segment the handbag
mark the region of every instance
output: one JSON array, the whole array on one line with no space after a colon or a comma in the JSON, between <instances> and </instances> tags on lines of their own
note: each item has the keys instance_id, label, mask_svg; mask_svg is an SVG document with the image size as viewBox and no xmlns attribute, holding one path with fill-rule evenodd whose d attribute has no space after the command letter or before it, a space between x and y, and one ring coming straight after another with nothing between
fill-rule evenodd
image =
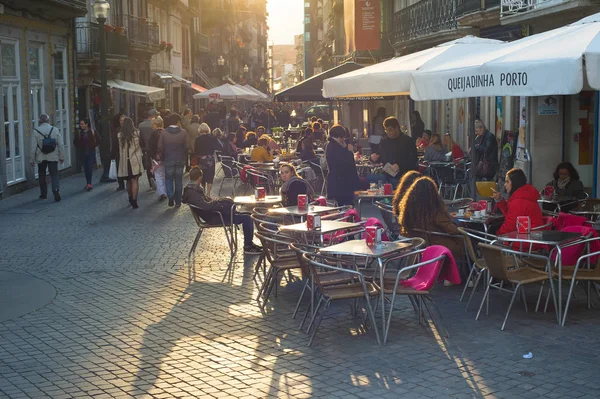
<instances>
[{"instance_id":1,"label":"handbag","mask_svg":"<svg viewBox=\"0 0 600 399\"><path fill-rule=\"evenodd\" d=\"M109 178L112 179L118 179L117 170L116 160L111 160L111 162L109 172Z\"/></svg>"}]
</instances>

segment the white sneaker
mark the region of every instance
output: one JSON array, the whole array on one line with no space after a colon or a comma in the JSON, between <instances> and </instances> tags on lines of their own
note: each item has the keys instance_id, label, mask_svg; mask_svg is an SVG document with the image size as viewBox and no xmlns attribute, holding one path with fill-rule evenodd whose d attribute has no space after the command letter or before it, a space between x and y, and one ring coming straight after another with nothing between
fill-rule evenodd
<instances>
[{"instance_id":1,"label":"white sneaker","mask_svg":"<svg viewBox=\"0 0 600 399\"><path fill-rule=\"evenodd\" d=\"M448 287L450 286L452 286L455 285L451 282L447 280L444 280L444 286Z\"/></svg>"}]
</instances>

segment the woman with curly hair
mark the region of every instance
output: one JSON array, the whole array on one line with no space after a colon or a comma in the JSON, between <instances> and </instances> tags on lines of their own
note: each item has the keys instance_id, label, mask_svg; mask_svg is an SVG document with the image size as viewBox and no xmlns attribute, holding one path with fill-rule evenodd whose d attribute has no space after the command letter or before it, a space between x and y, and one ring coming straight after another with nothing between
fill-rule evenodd
<instances>
[{"instance_id":1,"label":"woman with curly hair","mask_svg":"<svg viewBox=\"0 0 600 399\"><path fill-rule=\"evenodd\" d=\"M420 177L412 184L401 201L399 207L399 215L398 220L401 230L401 234L407 237L420 237L426 239L429 245L441 245L447 247L452 252L455 257L464 257L464 242L462 238L442 237L428 234L428 232L436 232L455 235L460 235L458 228L453 222L448 213L445 205L438 192L435 182L430 177Z\"/></svg>"},{"instance_id":2,"label":"woman with curly hair","mask_svg":"<svg viewBox=\"0 0 600 399\"><path fill-rule=\"evenodd\" d=\"M142 162L142 151L140 143L140 136L139 131L135 128L131 118L125 117L121 131L118 135L119 151L119 158L121 161L118 168L118 177L127 179L127 189L129 196L129 201L133 208L138 208L137 199L139 188L139 178L144 170Z\"/></svg>"},{"instance_id":3,"label":"woman with curly hair","mask_svg":"<svg viewBox=\"0 0 600 399\"><path fill-rule=\"evenodd\" d=\"M394 215L398 218L400 211L400 204L406 193L412 184L419 178L423 176L420 172L416 171L407 171L403 176L400 181L398 186L395 191L392 200L392 210Z\"/></svg>"}]
</instances>

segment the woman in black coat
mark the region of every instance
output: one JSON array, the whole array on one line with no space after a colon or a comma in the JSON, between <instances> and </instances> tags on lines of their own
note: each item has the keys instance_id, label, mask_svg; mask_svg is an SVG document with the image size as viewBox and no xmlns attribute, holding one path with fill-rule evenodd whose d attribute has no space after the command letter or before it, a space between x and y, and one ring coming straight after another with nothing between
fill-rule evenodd
<instances>
[{"instance_id":1,"label":"woman in black coat","mask_svg":"<svg viewBox=\"0 0 600 399\"><path fill-rule=\"evenodd\" d=\"M328 197L336 200L340 206L345 205L353 205L354 201L354 192L359 186L359 180L354 159L354 155L350 145L345 144L346 131L341 125L334 125L330 131L330 136L326 151L326 158L329 169L329 174L327 180L327 189Z\"/></svg>"}]
</instances>

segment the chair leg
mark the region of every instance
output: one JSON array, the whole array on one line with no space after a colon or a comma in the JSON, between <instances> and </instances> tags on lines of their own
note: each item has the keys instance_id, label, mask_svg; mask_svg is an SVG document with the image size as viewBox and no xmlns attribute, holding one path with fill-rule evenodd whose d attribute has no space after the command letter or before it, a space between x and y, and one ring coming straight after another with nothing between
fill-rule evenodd
<instances>
[{"instance_id":1,"label":"chair leg","mask_svg":"<svg viewBox=\"0 0 600 399\"><path fill-rule=\"evenodd\" d=\"M478 311L476 316L475 320L478 320L481 312L483 308L483 306L486 302L487 296L488 298L490 288L493 278L490 277L488 281L488 283Z\"/></svg>"},{"instance_id":2,"label":"chair leg","mask_svg":"<svg viewBox=\"0 0 600 399\"><path fill-rule=\"evenodd\" d=\"M200 228L195 238L192 246L188 254L188 277L190 282L193 276L194 281L196 277L195 272L195 251L198 243L203 232L203 228ZM194 261L192 264L192 255L194 257Z\"/></svg>"},{"instance_id":3,"label":"chair leg","mask_svg":"<svg viewBox=\"0 0 600 399\"><path fill-rule=\"evenodd\" d=\"M524 305L526 313L528 313L528 308L526 299L525 290L523 286L521 286L521 290L520 288L522 298Z\"/></svg>"},{"instance_id":4,"label":"chair leg","mask_svg":"<svg viewBox=\"0 0 600 399\"><path fill-rule=\"evenodd\" d=\"M396 296L396 292L394 292L392 296L392 298L389 311L388 318L385 331L384 330L383 342L384 346L386 344L389 331L390 324L395 302ZM414 308L414 303L413 306Z\"/></svg>"},{"instance_id":5,"label":"chair leg","mask_svg":"<svg viewBox=\"0 0 600 399\"><path fill-rule=\"evenodd\" d=\"M561 325L564 326L565 324L570 302L575 284L576 280L575 279L575 272L574 274L571 283L564 310L564 315L562 316L562 320Z\"/></svg>"},{"instance_id":6,"label":"chair leg","mask_svg":"<svg viewBox=\"0 0 600 399\"><path fill-rule=\"evenodd\" d=\"M294 311L292 317L292 319L295 319L296 316L303 298L306 290L307 290L310 280L311 279L306 279L306 281L301 292L300 296L298 300Z\"/></svg>"},{"instance_id":7,"label":"chair leg","mask_svg":"<svg viewBox=\"0 0 600 399\"><path fill-rule=\"evenodd\" d=\"M538 312L539 307L543 293L545 281L542 281L540 290L536 304L535 311L536 312Z\"/></svg>"},{"instance_id":8,"label":"chair leg","mask_svg":"<svg viewBox=\"0 0 600 399\"><path fill-rule=\"evenodd\" d=\"M316 322L315 321L315 317L317 314L316 312L311 321L311 324L315 323L314 324L313 331L309 340L308 346L311 346L315 336L324 316L327 311L330 304L330 299L327 299L325 303L323 311ZM318 305L317 310L318 312L319 307ZM311 327L309 324L309 331ZM319 304L320 306L320 301Z\"/></svg>"},{"instance_id":9,"label":"chair leg","mask_svg":"<svg viewBox=\"0 0 600 399\"><path fill-rule=\"evenodd\" d=\"M450 338L449 333L443 322L443 319L440 311L436 304L431 296L426 296L425 299L424 303L427 310L431 318L434 325L438 331L439 333L440 329L440 325L444 330L447 338ZM432 307L432 309L431 310L427 304L427 300L431 303ZM434 317L432 310L433 308L436 312L436 316ZM435 320L436 318L439 319L439 325Z\"/></svg>"},{"instance_id":10,"label":"chair leg","mask_svg":"<svg viewBox=\"0 0 600 399\"><path fill-rule=\"evenodd\" d=\"M369 295L366 292L365 294L366 308L368 315L370 319L370 324L371 322L372 326L375 331L376 337L379 345L381 345L381 342L378 330L376 323L375 316L370 303ZM391 314L391 310L390 308L390 312ZM377 299L376 302L378 302Z\"/></svg>"},{"instance_id":11,"label":"chair leg","mask_svg":"<svg viewBox=\"0 0 600 399\"><path fill-rule=\"evenodd\" d=\"M467 279L465 283L465 286L460 297L459 302L462 302L463 299L467 290L469 282L470 282L473 276L473 274L475 271L475 267L473 264L471 267L471 270Z\"/></svg>"},{"instance_id":12,"label":"chair leg","mask_svg":"<svg viewBox=\"0 0 600 399\"><path fill-rule=\"evenodd\" d=\"M512 307L516 296L517 296L518 292L521 287L520 284L517 284L517 285L514 292L513 293L510 303L501 328L501 331L504 331L505 325L506 323Z\"/></svg>"},{"instance_id":13,"label":"chair leg","mask_svg":"<svg viewBox=\"0 0 600 399\"><path fill-rule=\"evenodd\" d=\"M482 276L485 272L485 270L480 270L477 277L475 280L473 288L466 306L465 311L468 311L468 309L472 300L473 297L477 289Z\"/></svg>"}]
</instances>

